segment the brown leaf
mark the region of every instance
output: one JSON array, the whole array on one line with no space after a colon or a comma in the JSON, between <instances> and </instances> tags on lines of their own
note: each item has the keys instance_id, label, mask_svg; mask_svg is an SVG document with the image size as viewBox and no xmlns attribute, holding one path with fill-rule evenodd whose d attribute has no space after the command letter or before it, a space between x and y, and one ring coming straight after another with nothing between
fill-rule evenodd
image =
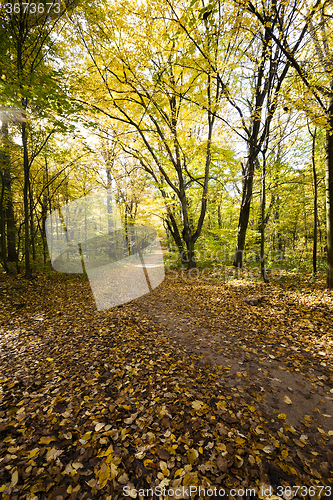
<instances>
[{"instance_id":1,"label":"brown leaf","mask_svg":"<svg viewBox=\"0 0 333 500\"><path fill-rule=\"evenodd\" d=\"M225 472L227 471L227 462L226 458L221 455L219 455L216 462L218 467L220 471Z\"/></svg>"},{"instance_id":2,"label":"brown leaf","mask_svg":"<svg viewBox=\"0 0 333 500\"><path fill-rule=\"evenodd\" d=\"M168 451L162 448L157 448L157 450L156 452L159 458L163 460L169 460L171 455L170 454Z\"/></svg>"}]
</instances>

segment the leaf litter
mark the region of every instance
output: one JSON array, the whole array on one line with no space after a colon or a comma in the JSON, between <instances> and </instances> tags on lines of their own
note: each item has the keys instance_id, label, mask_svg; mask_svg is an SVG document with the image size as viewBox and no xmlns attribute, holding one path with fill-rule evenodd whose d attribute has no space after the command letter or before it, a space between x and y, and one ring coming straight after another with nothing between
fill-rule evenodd
<instances>
[{"instance_id":1,"label":"leaf litter","mask_svg":"<svg viewBox=\"0 0 333 500\"><path fill-rule=\"evenodd\" d=\"M1 435L0 472L1 476L0 491L3 499L123 499L123 487L150 488L162 485L171 488L182 486L221 486L228 492L233 488L256 488L258 495L261 485L332 485L332 447L333 427L329 408L332 400L331 327L332 295L309 287L297 293L286 284L264 285L235 280L226 284L212 280L187 280L170 276L151 294L125 305L106 311L97 312L87 280L75 277L68 279L52 274L50 279L42 273L34 283L5 277L2 286L0 430ZM297 417L297 425L289 423L302 396L307 403L307 413ZM256 306L248 305L241 300L254 293L265 298ZM302 386L299 394L297 385L306 378L313 393L307 399ZM16 303L25 305L14 309Z\"/></svg>"}]
</instances>

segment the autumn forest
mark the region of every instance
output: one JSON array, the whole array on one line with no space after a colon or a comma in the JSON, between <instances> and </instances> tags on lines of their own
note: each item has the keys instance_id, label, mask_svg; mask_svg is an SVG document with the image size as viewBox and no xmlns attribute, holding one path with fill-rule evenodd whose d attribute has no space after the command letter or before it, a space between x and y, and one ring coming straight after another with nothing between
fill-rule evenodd
<instances>
[{"instance_id":1,"label":"autumn forest","mask_svg":"<svg viewBox=\"0 0 333 500\"><path fill-rule=\"evenodd\" d=\"M4 500L183 499L215 498L276 500L333 498L333 44L333 6L331 0L96 0L0 1L0 495Z\"/></svg>"}]
</instances>

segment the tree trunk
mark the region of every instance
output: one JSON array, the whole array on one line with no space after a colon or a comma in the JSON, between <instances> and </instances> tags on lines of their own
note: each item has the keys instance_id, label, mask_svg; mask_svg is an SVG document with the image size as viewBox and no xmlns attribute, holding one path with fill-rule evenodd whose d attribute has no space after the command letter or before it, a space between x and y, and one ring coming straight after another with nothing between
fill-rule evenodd
<instances>
[{"instance_id":1,"label":"tree trunk","mask_svg":"<svg viewBox=\"0 0 333 500\"><path fill-rule=\"evenodd\" d=\"M47 192L45 189L44 191L41 202L41 232L43 248L43 261L45 265L47 261L47 252L46 231L46 223L47 215L48 201ZM44 185L46 185L48 181L47 161L45 158L46 170L45 176L43 176L44 180Z\"/></svg>"},{"instance_id":2,"label":"tree trunk","mask_svg":"<svg viewBox=\"0 0 333 500\"><path fill-rule=\"evenodd\" d=\"M7 256L9 262L17 262L16 239L16 230L13 205L11 191L11 177L9 171L5 171L4 179L6 191L7 191L8 195L6 211L7 233Z\"/></svg>"},{"instance_id":3,"label":"tree trunk","mask_svg":"<svg viewBox=\"0 0 333 500\"><path fill-rule=\"evenodd\" d=\"M244 178L242 202L240 212L238 227L237 243L233 266L240 268L242 267L243 259L243 255L245 244L246 233L249 221L250 207L252 196L255 158L250 154L246 167Z\"/></svg>"},{"instance_id":4,"label":"tree trunk","mask_svg":"<svg viewBox=\"0 0 333 500\"><path fill-rule=\"evenodd\" d=\"M43 180L44 186L47 186L43 193L41 204L42 205L41 222L42 222L41 226L41 230L43 247L43 261L46 265L48 253L47 251L46 230L46 223L48 208L49 207L51 214L51 205L49 187L49 183L48 185L49 180L48 167L47 157L45 155L45 173L43 176Z\"/></svg>"},{"instance_id":5,"label":"tree trunk","mask_svg":"<svg viewBox=\"0 0 333 500\"><path fill-rule=\"evenodd\" d=\"M280 202L279 195L277 195L276 198L276 208L274 214L274 224L277 228L273 235L273 248L278 250L281 260L283 256L282 253L283 248L281 235L280 228ZM275 232L276 234L276 239L275 236Z\"/></svg>"},{"instance_id":6,"label":"tree trunk","mask_svg":"<svg viewBox=\"0 0 333 500\"><path fill-rule=\"evenodd\" d=\"M25 234L25 274L27 278L31 278L31 271L29 250L30 244L30 230L29 195L29 168L28 151L27 144L26 127L26 123L24 120L22 123L22 133L23 155L24 179L24 187L23 191L24 203L24 212Z\"/></svg>"},{"instance_id":7,"label":"tree trunk","mask_svg":"<svg viewBox=\"0 0 333 500\"><path fill-rule=\"evenodd\" d=\"M318 222L318 185L316 168L315 161L315 155L316 133L317 129L315 128L313 135L312 146L312 166L313 174L314 196L314 218L313 241L313 254L312 258L313 262L313 273L316 274L317 270L317 244Z\"/></svg>"},{"instance_id":8,"label":"tree trunk","mask_svg":"<svg viewBox=\"0 0 333 500\"><path fill-rule=\"evenodd\" d=\"M265 180L266 170L266 160L264 155L263 162L262 170L261 189L261 198L260 202L261 214L260 237L260 254L261 274L262 278L265 283L269 282L266 272L265 265L265 214L266 192Z\"/></svg>"},{"instance_id":9,"label":"tree trunk","mask_svg":"<svg viewBox=\"0 0 333 500\"><path fill-rule=\"evenodd\" d=\"M168 216L165 220L166 223L169 231L179 251L182 263L185 263L184 258L184 248L180 233L174 216L171 210L168 210L167 215L168 213Z\"/></svg>"},{"instance_id":10,"label":"tree trunk","mask_svg":"<svg viewBox=\"0 0 333 500\"><path fill-rule=\"evenodd\" d=\"M328 120L328 128L326 134L326 202L327 224L327 289L333 289L333 94L332 92L327 114ZM332 91L333 89L333 83L332 85Z\"/></svg>"},{"instance_id":11,"label":"tree trunk","mask_svg":"<svg viewBox=\"0 0 333 500\"><path fill-rule=\"evenodd\" d=\"M10 262L17 262L16 241L16 229L15 224L13 204L11 190L11 181L12 183L10 168L10 157L8 151L8 123L4 121L1 127L1 135L3 139L3 149L1 153L1 160L3 171L3 177L2 179L4 187L4 196L6 200L3 199L3 203L2 210L5 214L7 229L7 260Z\"/></svg>"},{"instance_id":12,"label":"tree trunk","mask_svg":"<svg viewBox=\"0 0 333 500\"><path fill-rule=\"evenodd\" d=\"M219 202L218 207L218 228L221 229L222 227L221 209L221 206Z\"/></svg>"},{"instance_id":13,"label":"tree trunk","mask_svg":"<svg viewBox=\"0 0 333 500\"><path fill-rule=\"evenodd\" d=\"M34 204L32 188L30 181L29 184L29 208L30 234L30 244L32 248L32 258L34 262L36 259L35 241L34 228L34 219L33 210Z\"/></svg>"},{"instance_id":14,"label":"tree trunk","mask_svg":"<svg viewBox=\"0 0 333 500\"><path fill-rule=\"evenodd\" d=\"M194 240L193 242L193 237L191 237L186 241L187 253L187 268L188 270L192 269L196 267L195 252L195 248L194 250L195 244Z\"/></svg>"},{"instance_id":15,"label":"tree trunk","mask_svg":"<svg viewBox=\"0 0 333 500\"><path fill-rule=\"evenodd\" d=\"M3 267L8 274L9 271L7 263L6 249L5 238L5 229L4 212L3 208L4 196L4 177L2 171L3 170L0 170L1 178L1 185L0 206L0 241L1 245L0 256Z\"/></svg>"}]
</instances>

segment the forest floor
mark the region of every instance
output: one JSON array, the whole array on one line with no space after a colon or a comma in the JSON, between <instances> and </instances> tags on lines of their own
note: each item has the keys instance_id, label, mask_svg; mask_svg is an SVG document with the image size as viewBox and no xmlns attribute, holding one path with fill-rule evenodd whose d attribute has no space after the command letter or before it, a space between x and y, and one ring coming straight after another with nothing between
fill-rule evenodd
<instances>
[{"instance_id":1,"label":"forest floor","mask_svg":"<svg viewBox=\"0 0 333 500\"><path fill-rule=\"evenodd\" d=\"M149 489L162 498L292 498L333 498L333 293L324 290L324 281L312 282L299 276L297 283L289 277L267 284L241 279L190 279L187 273L169 273L163 283L151 293L124 305L105 311L97 311L87 279L48 272L31 281L2 275L0 279L1 308L0 339L0 490L3 499L116 499L133 497L150 498ZM252 295L265 297L258 306L248 305L241 300Z\"/></svg>"}]
</instances>

